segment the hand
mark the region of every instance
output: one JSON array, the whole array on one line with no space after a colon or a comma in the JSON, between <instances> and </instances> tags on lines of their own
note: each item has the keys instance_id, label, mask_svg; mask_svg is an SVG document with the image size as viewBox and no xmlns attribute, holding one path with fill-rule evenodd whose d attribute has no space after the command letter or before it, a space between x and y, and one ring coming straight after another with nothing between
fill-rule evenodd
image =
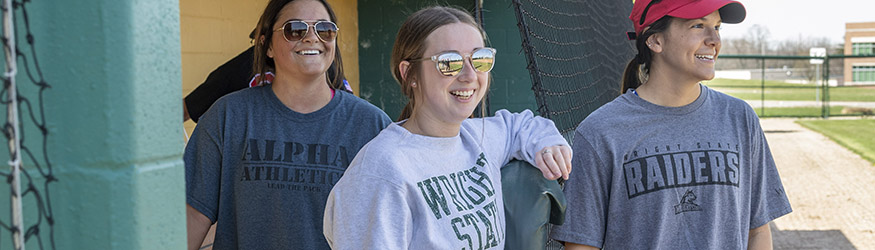
<instances>
[{"instance_id":1,"label":"hand","mask_svg":"<svg viewBox=\"0 0 875 250\"><path fill-rule=\"evenodd\" d=\"M554 180L560 177L567 180L572 169L571 161L572 159L572 151L570 147L565 145L558 145L556 146L545 147L536 154L535 159L536 166L542 173L544 177L550 180Z\"/></svg>"}]
</instances>

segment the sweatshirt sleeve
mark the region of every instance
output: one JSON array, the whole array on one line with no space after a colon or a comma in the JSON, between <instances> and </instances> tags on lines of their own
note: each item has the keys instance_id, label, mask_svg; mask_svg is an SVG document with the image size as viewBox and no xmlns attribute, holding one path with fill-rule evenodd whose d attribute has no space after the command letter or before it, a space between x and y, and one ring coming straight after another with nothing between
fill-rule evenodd
<instances>
[{"instance_id":1,"label":"sweatshirt sleeve","mask_svg":"<svg viewBox=\"0 0 875 250\"><path fill-rule=\"evenodd\" d=\"M412 213L408 206L407 197L403 194L403 189L379 177L367 175L356 175L349 178L342 178L332 190L328 198L323 219L323 233L331 248L336 250L355 249L408 249L412 236Z\"/></svg>"},{"instance_id":2,"label":"sweatshirt sleeve","mask_svg":"<svg viewBox=\"0 0 875 250\"><path fill-rule=\"evenodd\" d=\"M512 113L503 109L496 112L495 116L486 118L484 134L488 138L503 138L505 141L491 141L491 145L486 145L486 147L502 147L504 154L500 165L503 166L512 159L524 160L535 166L535 154L545 147L560 145L569 145L551 120L539 116L535 116L530 110L525 110L520 113ZM491 133L501 133L494 135Z\"/></svg>"}]
</instances>

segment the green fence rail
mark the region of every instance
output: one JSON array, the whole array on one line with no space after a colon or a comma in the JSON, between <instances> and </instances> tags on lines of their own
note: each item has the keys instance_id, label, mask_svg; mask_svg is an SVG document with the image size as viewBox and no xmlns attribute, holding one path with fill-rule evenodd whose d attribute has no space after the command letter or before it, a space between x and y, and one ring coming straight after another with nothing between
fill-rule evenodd
<instances>
[{"instance_id":1,"label":"green fence rail","mask_svg":"<svg viewBox=\"0 0 875 250\"><path fill-rule=\"evenodd\" d=\"M759 114L762 117L817 117L816 115L796 114L788 114L784 113L774 114L770 114L766 112L766 88L787 89L815 89L819 98L820 106L820 113L819 117L828 118L831 116L863 116L872 115L872 111L875 110L875 82L845 86L837 81L837 86L830 86L831 74L830 61L833 60L857 58L872 58L873 60L867 64L875 65L875 54L863 55L846 55L804 56L776 55L737 55L720 55L719 59L740 59L757 60L759 65L760 80L759 89L760 95L759 99L760 103ZM823 65L818 72L814 73L821 78L815 81L816 86L785 86L781 85L771 86L767 86L766 65L766 60L816 60L822 60ZM860 88L863 93L857 93L850 99L856 100L855 104L863 104L867 107L854 107L852 110L857 112L846 114L831 112L831 97L830 90L836 88L844 88L847 87ZM730 86L722 85L718 84L708 84L712 87L735 88L754 88L754 86ZM852 66L842 61L843 68ZM747 98L741 98L749 101L753 101L748 94ZM842 93L849 92L861 92L860 91L842 91ZM756 69L752 67L745 67L744 69Z\"/></svg>"}]
</instances>

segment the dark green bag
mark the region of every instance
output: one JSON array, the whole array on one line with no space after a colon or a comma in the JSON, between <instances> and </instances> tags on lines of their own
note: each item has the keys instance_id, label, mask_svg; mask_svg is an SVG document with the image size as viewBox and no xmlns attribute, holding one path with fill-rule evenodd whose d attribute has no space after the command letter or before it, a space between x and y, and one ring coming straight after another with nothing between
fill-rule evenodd
<instances>
[{"instance_id":1,"label":"dark green bag","mask_svg":"<svg viewBox=\"0 0 875 250\"><path fill-rule=\"evenodd\" d=\"M501 169L503 196L506 221L505 250L522 250L545 249L548 239L548 222L560 226L564 221L564 215L566 207L566 200L558 182L545 179L538 169L525 161L513 160Z\"/></svg>"}]
</instances>

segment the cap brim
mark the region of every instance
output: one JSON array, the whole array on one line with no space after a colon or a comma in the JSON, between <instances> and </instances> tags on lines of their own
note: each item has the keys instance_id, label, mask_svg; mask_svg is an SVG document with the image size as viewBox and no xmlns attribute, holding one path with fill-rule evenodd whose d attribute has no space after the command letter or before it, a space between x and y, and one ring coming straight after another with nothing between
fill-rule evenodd
<instances>
[{"instance_id":1,"label":"cap brim","mask_svg":"<svg viewBox=\"0 0 875 250\"><path fill-rule=\"evenodd\" d=\"M725 5L719 9L721 17L723 23L732 23L732 24L741 22L745 19L746 15L746 11L742 4L738 2L733 1Z\"/></svg>"}]
</instances>

